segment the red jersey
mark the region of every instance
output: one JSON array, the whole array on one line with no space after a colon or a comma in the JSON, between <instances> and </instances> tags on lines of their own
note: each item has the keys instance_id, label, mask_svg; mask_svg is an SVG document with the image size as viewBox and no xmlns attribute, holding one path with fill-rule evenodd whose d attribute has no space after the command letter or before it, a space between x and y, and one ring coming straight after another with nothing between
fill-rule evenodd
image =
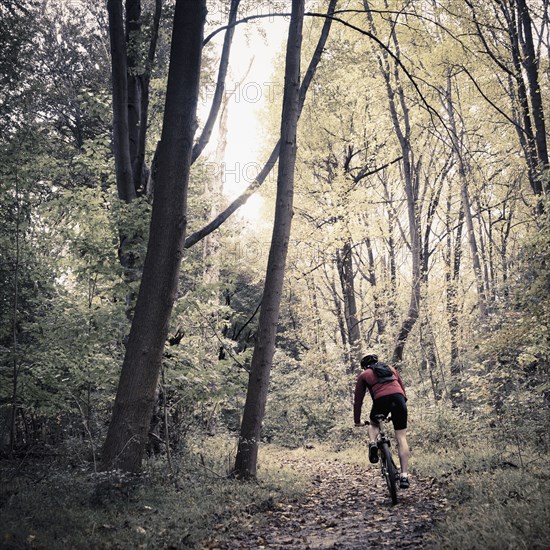
<instances>
[{"instance_id":1,"label":"red jersey","mask_svg":"<svg viewBox=\"0 0 550 550\"><path fill-rule=\"evenodd\" d=\"M356 383L354 401L354 420L356 424L360 423L362 405L367 388L373 400L373 401L384 396L394 394L402 394L406 398L406 393L404 385L397 371L394 367L389 367L395 376L395 380L388 382L379 383L376 375L372 368L365 369L359 376Z\"/></svg>"}]
</instances>

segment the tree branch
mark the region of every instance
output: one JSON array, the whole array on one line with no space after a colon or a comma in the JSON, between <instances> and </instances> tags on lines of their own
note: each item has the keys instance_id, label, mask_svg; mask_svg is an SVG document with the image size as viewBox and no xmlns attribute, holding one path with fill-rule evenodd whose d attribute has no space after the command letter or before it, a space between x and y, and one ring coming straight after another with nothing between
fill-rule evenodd
<instances>
[{"instance_id":1,"label":"tree branch","mask_svg":"<svg viewBox=\"0 0 550 550\"><path fill-rule=\"evenodd\" d=\"M239 207L243 205L254 192L262 185L276 163L279 155L280 145L280 138L272 151L266 163L249 187L222 212L213 220L201 229L188 236L185 241L184 247L189 248L220 227ZM307 92L313 78L322 55L329 33L332 22L330 15L334 12L338 0L331 0L327 11L327 15L316 47L311 60L300 87L298 114L300 115L304 105Z\"/></svg>"},{"instance_id":2,"label":"tree branch","mask_svg":"<svg viewBox=\"0 0 550 550\"><path fill-rule=\"evenodd\" d=\"M231 0L231 4L228 18L229 24L225 27L227 31L224 38L216 86L210 112L202 132L193 149L192 158L192 163L194 163L203 151L210 139L216 119L217 119L222 102L223 95L225 91L225 82L228 70L229 59L234 32L236 18L240 0ZM203 47L206 42L203 41Z\"/></svg>"}]
</instances>

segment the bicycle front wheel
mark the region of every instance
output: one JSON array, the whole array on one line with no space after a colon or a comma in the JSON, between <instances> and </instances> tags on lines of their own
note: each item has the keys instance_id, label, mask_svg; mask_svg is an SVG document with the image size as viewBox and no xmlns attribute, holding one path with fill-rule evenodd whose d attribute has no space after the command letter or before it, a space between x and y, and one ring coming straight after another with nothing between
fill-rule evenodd
<instances>
[{"instance_id":1,"label":"bicycle front wheel","mask_svg":"<svg viewBox=\"0 0 550 550\"><path fill-rule=\"evenodd\" d=\"M382 472L384 477L390 494L391 500L393 505L397 504L397 472L392 457L391 452L387 443L383 443L381 450L381 460Z\"/></svg>"}]
</instances>

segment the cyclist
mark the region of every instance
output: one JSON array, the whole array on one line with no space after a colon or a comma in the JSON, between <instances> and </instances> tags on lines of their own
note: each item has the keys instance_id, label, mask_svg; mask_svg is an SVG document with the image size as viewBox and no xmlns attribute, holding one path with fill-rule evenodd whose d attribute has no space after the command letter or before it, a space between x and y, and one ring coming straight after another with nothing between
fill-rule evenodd
<instances>
[{"instance_id":1,"label":"cyclist","mask_svg":"<svg viewBox=\"0 0 550 550\"><path fill-rule=\"evenodd\" d=\"M361 366L364 370L357 379L354 400L354 420L356 426L360 426L362 404L367 388L373 400L368 429L369 441L369 459L371 463L376 463L379 459L376 441L379 431L379 425L374 420L375 414L391 415L398 447L398 453L401 469L400 488L409 488L408 470L409 448L406 437L407 421L407 399L404 385L395 367L389 367L392 375L391 380L381 380L374 370L375 366L384 364L378 362L378 357L374 354L368 354L361 361Z\"/></svg>"}]
</instances>

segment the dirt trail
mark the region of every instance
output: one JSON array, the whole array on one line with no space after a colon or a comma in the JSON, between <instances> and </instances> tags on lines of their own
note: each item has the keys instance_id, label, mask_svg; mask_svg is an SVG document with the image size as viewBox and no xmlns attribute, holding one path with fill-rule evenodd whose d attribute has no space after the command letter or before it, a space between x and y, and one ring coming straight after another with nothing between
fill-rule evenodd
<instances>
[{"instance_id":1,"label":"dirt trail","mask_svg":"<svg viewBox=\"0 0 550 550\"><path fill-rule=\"evenodd\" d=\"M228 541L210 540L203 548L236 549L331 549L420 548L426 547L427 537L435 520L443 515L447 503L439 488L428 478L411 477L411 488L399 491L397 505L392 507L386 487L377 467L362 467L342 462L337 459L310 458L306 456L284 460L289 466L312 473L312 486L306 497L298 502L273 503L268 501L259 509L251 511L250 523Z\"/></svg>"}]
</instances>

